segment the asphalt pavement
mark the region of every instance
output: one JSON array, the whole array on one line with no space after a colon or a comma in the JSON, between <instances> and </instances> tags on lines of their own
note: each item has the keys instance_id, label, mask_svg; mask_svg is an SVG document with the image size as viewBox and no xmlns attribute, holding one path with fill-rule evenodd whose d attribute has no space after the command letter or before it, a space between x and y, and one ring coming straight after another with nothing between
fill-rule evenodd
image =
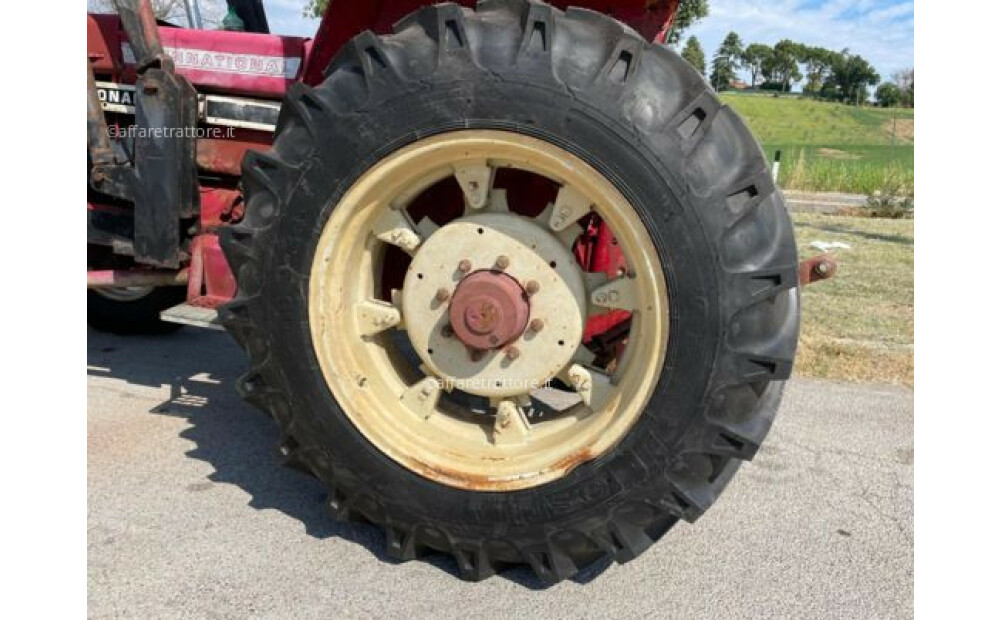
<instances>
[{"instance_id":1,"label":"asphalt pavement","mask_svg":"<svg viewBox=\"0 0 1000 620\"><path fill-rule=\"evenodd\" d=\"M95 618L468 618L784 618L892 618L913 616L913 392L906 388L792 380L773 430L755 460L743 466L721 499L695 524L681 523L633 563L600 565L573 580L544 590L527 569L517 569L476 584L459 581L449 556L398 564L384 556L382 532L367 525L334 523L323 514L321 485L307 476L279 466L276 431L270 419L238 399L232 383L245 367L245 357L225 334L186 328L165 338L119 337L91 331L88 335L88 614Z\"/></svg>"}]
</instances>

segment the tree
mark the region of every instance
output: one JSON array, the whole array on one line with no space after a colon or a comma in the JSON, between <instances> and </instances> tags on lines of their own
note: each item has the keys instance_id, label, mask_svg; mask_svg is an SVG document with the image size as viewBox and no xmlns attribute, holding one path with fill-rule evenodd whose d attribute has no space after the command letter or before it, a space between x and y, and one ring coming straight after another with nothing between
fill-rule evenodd
<instances>
[{"instance_id":1,"label":"tree","mask_svg":"<svg viewBox=\"0 0 1000 620\"><path fill-rule=\"evenodd\" d=\"M798 61L805 65L805 77L806 83L803 88L804 92L817 96L822 96L824 86L830 77L837 53L831 50L819 47L805 47Z\"/></svg>"},{"instance_id":2,"label":"tree","mask_svg":"<svg viewBox=\"0 0 1000 620\"><path fill-rule=\"evenodd\" d=\"M706 61L704 51L697 37L691 36L687 41L681 53L682 57L703 75L705 75L706 69Z\"/></svg>"},{"instance_id":3,"label":"tree","mask_svg":"<svg viewBox=\"0 0 1000 620\"><path fill-rule=\"evenodd\" d=\"M769 46L757 43L753 43L746 47L741 58L743 67L749 70L751 75L750 86L755 87L759 84L759 80L763 77L762 68L763 64L768 61L773 52Z\"/></svg>"},{"instance_id":4,"label":"tree","mask_svg":"<svg viewBox=\"0 0 1000 620\"><path fill-rule=\"evenodd\" d=\"M684 31L702 19L708 16L709 12L708 0L681 0L674 22L673 26L668 36L667 43L672 44L678 43Z\"/></svg>"},{"instance_id":5,"label":"tree","mask_svg":"<svg viewBox=\"0 0 1000 620\"><path fill-rule=\"evenodd\" d=\"M736 70L742 63L743 50L742 43L737 33L731 31L725 38L717 51L712 63L713 68L710 81L716 91L720 91L728 86L736 77Z\"/></svg>"},{"instance_id":6,"label":"tree","mask_svg":"<svg viewBox=\"0 0 1000 620\"><path fill-rule=\"evenodd\" d=\"M877 87L875 94L877 104L883 107L896 107L902 102L902 92L896 84L891 82L884 82Z\"/></svg>"},{"instance_id":7,"label":"tree","mask_svg":"<svg viewBox=\"0 0 1000 620\"><path fill-rule=\"evenodd\" d=\"M912 90L914 85L914 68L909 68L898 72L893 75L893 82L899 87L901 91Z\"/></svg>"},{"instance_id":8,"label":"tree","mask_svg":"<svg viewBox=\"0 0 1000 620\"><path fill-rule=\"evenodd\" d=\"M914 107L914 68L908 68L893 75L893 80L900 90L901 94L901 105L909 107Z\"/></svg>"},{"instance_id":9,"label":"tree","mask_svg":"<svg viewBox=\"0 0 1000 620\"><path fill-rule=\"evenodd\" d=\"M306 17L319 18L323 16L329 3L329 0L308 0L303 10L303 15Z\"/></svg>"},{"instance_id":10,"label":"tree","mask_svg":"<svg viewBox=\"0 0 1000 620\"><path fill-rule=\"evenodd\" d=\"M152 0L153 12L157 19L176 24L188 25L187 16L187 10L184 5L184 0ZM218 26L226 12L226 3L222 0L201 0L198 4L201 14L202 23L206 28ZM87 0L87 10L93 13L116 13L114 0Z\"/></svg>"},{"instance_id":11,"label":"tree","mask_svg":"<svg viewBox=\"0 0 1000 620\"><path fill-rule=\"evenodd\" d=\"M851 54L846 48L835 60L830 80L838 89L840 99L859 104L868 98L867 87L877 85L881 79L879 75L866 59L856 54Z\"/></svg>"},{"instance_id":12,"label":"tree","mask_svg":"<svg viewBox=\"0 0 1000 620\"><path fill-rule=\"evenodd\" d=\"M185 0L152 0L152 6L154 14L158 20L188 26ZM222 17L225 13L226 5L225 0L199 0L199 7L204 27L217 27L221 22ZM98 13L116 13L113 0L88 0L88 11Z\"/></svg>"},{"instance_id":13,"label":"tree","mask_svg":"<svg viewBox=\"0 0 1000 620\"><path fill-rule=\"evenodd\" d=\"M801 80L802 76L798 64L798 58L804 54L804 46L787 39L778 42L774 47L771 53L762 64L762 70L767 81L779 85L782 91L790 91L792 84Z\"/></svg>"}]
</instances>

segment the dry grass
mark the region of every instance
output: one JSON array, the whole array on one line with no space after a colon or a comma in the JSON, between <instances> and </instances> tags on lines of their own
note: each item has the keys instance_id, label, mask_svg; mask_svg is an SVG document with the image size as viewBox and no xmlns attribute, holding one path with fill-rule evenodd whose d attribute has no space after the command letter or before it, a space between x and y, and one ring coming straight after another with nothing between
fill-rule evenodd
<instances>
[{"instance_id":1,"label":"dry grass","mask_svg":"<svg viewBox=\"0 0 1000 620\"><path fill-rule=\"evenodd\" d=\"M832 159L840 159L853 160L860 159L861 155L844 151L839 149L829 148L820 148L816 151L820 156Z\"/></svg>"},{"instance_id":2,"label":"dry grass","mask_svg":"<svg viewBox=\"0 0 1000 620\"><path fill-rule=\"evenodd\" d=\"M894 220L810 214L793 214L801 258L815 255L818 251L807 246L814 241L840 241L851 245L851 250L836 250L840 270L834 279L804 288L802 333L795 370L797 375L852 381L871 381L913 385L913 272L914 220Z\"/></svg>"},{"instance_id":3,"label":"dry grass","mask_svg":"<svg viewBox=\"0 0 1000 620\"><path fill-rule=\"evenodd\" d=\"M883 125L883 132L892 139L898 139L907 142L914 142L915 130L915 123L913 117L909 118L898 118L894 120L888 120Z\"/></svg>"}]
</instances>

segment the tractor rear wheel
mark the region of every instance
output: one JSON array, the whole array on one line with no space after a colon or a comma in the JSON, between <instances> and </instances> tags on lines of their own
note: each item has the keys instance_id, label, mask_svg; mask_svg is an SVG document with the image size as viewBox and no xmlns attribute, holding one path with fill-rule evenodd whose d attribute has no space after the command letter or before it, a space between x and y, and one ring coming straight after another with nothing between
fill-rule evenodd
<instances>
[{"instance_id":1,"label":"tractor rear wheel","mask_svg":"<svg viewBox=\"0 0 1000 620\"><path fill-rule=\"evenodd\" d=\"M622 563L639 555L680 519L695 520L717 498L741 462L754 456L771 424L795 353L799 320L796 248L783 200L770 179L765 159L750 132L681 58L602 14L517 0L495 0L471 10L448 4L426 7L398 23L393 35L360 34L337 55L320 87L295 86L284 102L273 149L245 159L246 219L224 232L223 247L239 282L238 296L222 312L223 323L249 353L251 368L237 386L247 398L272 414L281 429L280 451L328 485L328 510L337 518L366 520L384 528L389 555L406 561L429 549L453 554L462 578L480 580L511 564L528 564L543 582L555 583L608 556ZM592 273L585 249L592 230L610 229L622 261L616 273ZM617 312L613 339L589 332Z\"/></svg>"}]
</instances>

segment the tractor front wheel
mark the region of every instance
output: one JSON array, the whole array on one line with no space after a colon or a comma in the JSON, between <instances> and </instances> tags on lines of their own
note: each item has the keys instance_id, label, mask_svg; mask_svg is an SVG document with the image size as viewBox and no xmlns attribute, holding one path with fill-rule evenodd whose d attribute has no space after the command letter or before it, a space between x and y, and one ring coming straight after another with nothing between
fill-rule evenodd
<instances>
[{"instance_id":1,"label":"tractor front wheel","mask_svg":"<svg viewBox=\"0 0 1000 620\"><path fill-rule=\"evenodd\" d=\"M599 13L517 0L496 0L471 10L448 4L424 8L398 23L393 35L360 34L341 51L318 88L294 87L283 105L273 150L245 159L246 218L225 232L223 247L238 279L239 295L222 312L223 323L249 353L252 368L238 383L243 395L272 414L281 429L281 453L328 485L328 508L336 518L365 520L384 527L389 554L407 560L429 549L453 554L461 577L480 580L511 564L528 564L545 583L558 582L606 556L625 562L641 553L680 519L695 520L717 498L741 462L754 456L770 426L792 364L798 332L797 260L792 228L761 151L741 121L719 102L703 79L677 55ZM617 263L593 260L593 251L615 253ZM613 240L594 247L594 235Z\"/></svg>"},{"instance_id":2,"label":"tractor front wheel","mask_svg":"<svg viewBox=\"0 0 1000 620\"><path fill-rule=\"evenodd\" d=\"M92 328L102 331L121 334L165 334L175 331L180 325L160 320L160 312L184 302L186 298L186 287L124 287L118 288L88 290L88 323Z\"/></svg>"}]
</instances>

